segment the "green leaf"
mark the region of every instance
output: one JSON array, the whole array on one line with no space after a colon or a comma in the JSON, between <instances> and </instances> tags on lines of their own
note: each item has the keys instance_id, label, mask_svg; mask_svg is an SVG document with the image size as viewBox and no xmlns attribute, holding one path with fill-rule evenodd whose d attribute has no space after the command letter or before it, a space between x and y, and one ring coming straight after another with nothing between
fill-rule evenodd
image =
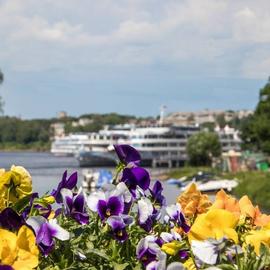
<instances>
[{"instance_id":1,"label":"green leaf","mask_svg":"<svg viewBox=\"0 0 270 270\"><path fill-rule=\"evenodd\" d=\"M104 259L109 261L110 259L103 250L99 251L101 250L94 249L90 249L89 251L88 249L87 255L90 253L94 254Z\"/></svg>"},{"instance_id":2,"label":"green leaf","mask_svg":"<svg viewBox=\"0 0 270 270\"><path fill-rule=\"evenodd\" d=\"M15 203L12 208L18 213L19 213L26 208L29 204L29 202L32 196L32 194L28 195L24 197Z\"/></svg>"},{"instance_id":3,"label":"green leaf","mask_svg":"<svg viewBox=\"0 0 270 270\"><path fill-rule=\"evenodd\" d=\"M218 265L217 267L223 270L235 270L237 269L233 266L228 264L220 264L222 265Z\"/></svg>"},{"instance_id":4,"label":"green leaf","mask_svg":"<svg viewBox=\"0 0 270 270\"><path fill-rule=\"evenodd\" d=\"M128 263L120 264L113 262L113 264L114 270L122 270L126 269L127 265L128 266L130 265Z\"/></svg>"}]
</instances>

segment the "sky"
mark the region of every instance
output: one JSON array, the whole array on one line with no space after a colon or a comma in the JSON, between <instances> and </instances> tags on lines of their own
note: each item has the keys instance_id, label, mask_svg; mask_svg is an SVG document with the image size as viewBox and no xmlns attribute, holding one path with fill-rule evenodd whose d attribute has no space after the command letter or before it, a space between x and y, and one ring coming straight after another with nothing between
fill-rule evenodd
<instances>
[{"instance_id":1,"label":"sky","mask_svg":"<svg viewBox=\"0 0 270 270\"><path fill-rule=\"evenodd\" d=\"M144 116L156 116L162 104L167 106L167 113L177 111L195 111L205 109L254 109L258 100L259 89L264 86L270 74L270 0L262 0L108 0L0 0L0 68L5 76L4 84L0 88L0 93L5 101L5 114L25 118L36 118L53 117L63 110L74 116L94 112L101 113L114 112Z\"/></svg>"}]
</instances>

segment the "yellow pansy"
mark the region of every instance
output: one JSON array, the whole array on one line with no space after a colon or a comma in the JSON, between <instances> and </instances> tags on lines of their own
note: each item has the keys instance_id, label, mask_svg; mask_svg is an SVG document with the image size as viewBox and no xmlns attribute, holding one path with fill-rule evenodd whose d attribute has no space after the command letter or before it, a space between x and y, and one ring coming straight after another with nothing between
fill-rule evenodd
<instances>
[{"instance_id":1,"label":"yellow pansy","mask_svg":"<svg viewBox=\"0 0 270 270\"><path fill-rule=\"evenodd\" d=\"M15 202L23 197L32 193L32 182L31 177L28 171L24 168L20 166L15 166L13 165L10 170L11 171L4 172L0 177L0 194L1 194L8 198L10 202Z\"/></svg>"},{"instance_id":2,"label":"yellow pansy","mask_svg":"<svg viewBox=\"0 0 270 270\"><path fill-rule=\"evenodd\" d=\"M260 253L260 246L263 244L267 246L270 246L270 230L268 229L264 229L260 230L253 230L249 232L245 239L246 244L249 244L253 246L256 253L258 256Z\"/></svg>"},{"instance_id":3,"label":"yellow pansy","mask_svg":"<svg viewBox=\"0 0 270 270\"><path fill-rule=\"evenodd\" d=\"M41 199L46 203L49 204L51 204L55 203L55 198L53 196L49 195L45 196Z\"/></svg>"},{"instance_id":4,"label":"yellow pansy","mask_svg":"<svg viewBox=\"0 0 270 270\"><path fill-rule=\"evenodd\" d=\"M5 169L0 168L0 178L1 176L2 175L5 173Z\"/></svg>"},{"instance_id":5,"label":"yellow pansy","mask_svg":"<svg viewBox=\"0 0 270 270\"><path fill-rule=\"evenodd\" d=\"M210 209L207 213L199 215L192 226L188 236L190 242L193 240L204 240L210 238L219 239L223 237L226 237L232 240L236 243L238 242L238 236L234 228L237 225L238 219L235 215L228 211L221 209Z\"/></svg>"},{"instance_id":6,"label":"yellow pansy","mask_svg":"<svg viewBox=\"0 0 270 270\"><path fill-rule=\"evenodd\" d=\"M182 246L180 242L175 240L173 241L168 243L164 243L161 248L161 250L168 254L173 256L177 254L181 248Z\"/></svg>"},{"instance_id":7,"label":"yellow pansy","mask_svg":"<svg viewBox=\"0 0 270 270\"><path fill-rule=\"evenodd\" d=\"M190 217L190 218L197 214L201 214L206 212L209 208L211 206L211 202L206 194L202 194L197 188L196 184L192 183L178 198L177 202L181 205L183 211L186 217Z\"/></svg>"},{"instance_id":8,"label":"yellow pansy","mask_svg":"<svg viewBox=\"0 0 270 270\"><path fill-rule=\"evenodd\" d=\"M7 231L9 230L0 229L0 260L1 264L10 265L16 270L29 270L33 269L38 266L38 260L39 252L37 247L35 243L35 237L33 232L27 226L22 226L19 231L17 236L15 233Z\"/></svg>"},{"instance_id":9,"label":"yellow pansy","mask_svg":"<svg viewBox=\"0 0 270 270\"><path fill-rule=\"evenodd\" d=\"M190 258L183 264L186 269L189 270L197 270L197 268L194 263L192 258Z\"/></svg>"}]
</instances>

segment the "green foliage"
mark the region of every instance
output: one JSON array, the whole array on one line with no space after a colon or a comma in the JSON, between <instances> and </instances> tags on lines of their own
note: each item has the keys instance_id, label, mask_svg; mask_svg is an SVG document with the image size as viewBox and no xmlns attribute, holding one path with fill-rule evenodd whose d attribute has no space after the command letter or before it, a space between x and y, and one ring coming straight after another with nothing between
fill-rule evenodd
<instances>
[{"instance_id":1,"label":"green foliage","mask_svg":"<svg viewBox=\"0 0 270 270\"><path fill-rule=\"evenodd\" d=\"M224 113L220 114L216 116L216 123L222 128L224 128L226 126L227 122L226 122Z\"/></svg>"},{"instance_id":2,"label":"green foliage","mask_svg":"<svg viewBox=\"0 0 270 270\"><path fill-rule=\"evenodd\" d=\"M124 115L120 115L115 113L110 113L108 114L86 114L81 116L80 118L86 118L91 120L92 122L87 125L83 126L75 126L77 127L72 126L72 121L67 121L65 126L65 130L67 133L74 132L96 132L102 129L104 125L113 125L124 124L131 120L136 120L135 116Z\"/></svg>"},{"instance_id":3,"label":"green foliage","mask_svg":"<svg viewBox=\"0 0 270 270\"><path fill-rule=\"evenodd\" d=\"M0 117L0 147L4 149L8 148L17 149L32 149L43 150L48 149L49 145L50 132L50 128L51 120L21 120L17 118L11 117Z\"/></svg>"},{"instance_id":4,"label":"green foliage","mask_svg":"<svg viewBox=\"0 0 270 270\"><path fill-rule=\"evenodd\" d=\"M1 96L0 97L0 115L4 113L3 109L4 105L4 102ZM0 85L3 83L4 79L4 75L1 70L0 68Z\"/></svg>"},{"instance_id":5,"label":"green foliage","mask_svg":"<svg viewBox=\"0 0 270 270\"><path fill-rule=\"evenodd\" d=\"M3 83L4 79L4 75L2 71L1 70L0 68L0 84Z\"/></svg>"},{"instance_id":6,"label":"green foliage","mask_svg":"<svg viewBox=\"0 0 270 270\"><path fill-rule=\"evenodd\" d=\"M250 172L241 172L233 174L227 174L226 177L230 179L231 178L236 178L239 180L239 184L233 191L236 196L240 198L240 197L244 195L248 195L251 200L256 204L260 205L261 207L266 209L270 209L270 185L269 187L270 179L270 173L263 172L257 171L254 171Z\"/></svg>"},{"instance_id":7,"label":"green foliage","mask_svg":"<svg viewBox=\"0 0 270 270\"><path fill-rule=\"evenodd\" d=\"M268 81L264 88L260 89L260 99L257 105L255 112L253 116L248 118L248 121L243 125L242 130L242 138L245 144L245 147L255 150L260 150L265 152L269 154L270 152L270 94L270 81Z\"/></svg>"},{"instance_id":8,"label":"green foliage","mask_svg":"<svg viewBox=\"0 0 270 270\"><path fill-rule=\"evenodd\" d=\"M210 165L211 163L212 157L219 157L221 153L221 147L218 136L214 133L210 132L200 132L191 136L188 141L187 146L187 152L189 157L189 161L191 165L199 166Z\"/></svg>"},{"instance_id":9,"label":"green foliage","mask_svg":"<svg viewBox=\"0 0 270 270\"><path fill-rule=\"evenodd\" d=\"M59 122L63 122L65 125L65 131L67 134L73 132L96 132L103 128L104 125L108 125L123 124L130 120L137 119L133 116L123 115L113 113L109 114L97 114L83 115L78 118L74 117L67 117L64 119L43 119L23 120L13 117L0 117L0 149L11 150L16 150L18 149L23 150L28 149L41 151L50 149L50 138L53 134L53 131L50 127L52 123ZM79 126L73 127L72 122L80 120L79 118L87 118L92 120L92 122L85 126ZM1 96L0 98L0 115L1 113Z\"/></svg>"}]
</instances>

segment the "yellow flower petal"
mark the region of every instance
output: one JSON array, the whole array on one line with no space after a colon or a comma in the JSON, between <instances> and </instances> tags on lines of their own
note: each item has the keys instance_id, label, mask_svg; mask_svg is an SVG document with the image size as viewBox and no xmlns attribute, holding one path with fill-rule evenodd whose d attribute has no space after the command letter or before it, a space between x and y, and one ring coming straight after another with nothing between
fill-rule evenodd
<instances>
[{"instance_id":1,"label":"yellow flower petal","mask_svg":"<svg viewBox=\"0 0 270 270\"><path fill-rule=\"evenodd\" d=\"M9 230L0 229L0 260L2 264L12 265L17 256L17 246L16 242L17 238L15 234L11 232L7 231Z\"/></svg>"},{"instance_id":2,"label":"yellow flower petal","mask_svg":"<svg viewBox=\"0 0 270 270\"><path fill-rule=\"evenodd\" d=\"M266 230L265 229L257 231L254 230L249 233L245 238L246 244L250 244L250 245L254 246L254 249L257 255L261 254L260 253L260 246L263 244L267 245L265 246L270 246L270 230Z\"/></svg>"},{"instance_id":3,"label":"yellow flower petal","mask_svg":"<svg viewBox=\"0 0 270 270\"><path fill-rule=\"evenodd\" d=\"M49 195L44 197L41 199L47 203L47 204L51 204L55 203L55 198L53 196Z\"/></svg>"},{"instance_id":4,"label":"yellow flower petal","mask_svg":"<svg viewBox=\"0 0 270 270\"><path fill-rule=\"evenodd\" d=\"M175 240L175 241L170 242L168 243L164 243L161 248L161 250L168 254L173 256L176 255L181 248L182 246L180 242Z\"/></svg>"},{"instance_id":5,"label":"yellow flower petal","mask_svg":"<svg viewBox=\"0 0 270 270\"><path fill-rule=\"evenodd\" d=\"M193 258L190 258L183 264L186 269L189 270L197 270L197 269L192 259Z\"/></svg>"},{"instance_id":6,"label":"yellow flower petal","mask_svg":"<svg viewBox=\"0 0 270 270\"><path fill-rule=\"evenodd\" d=\"M192 226L188 236L190 242L193 240L204 240L208 238L212 238L219 239L223 237L227 237L237 243L238 241L237 233L234 229L238 221L237 217L233 214L225 210L221 209L211 209L206 213L198 216Z\"/></svg>"}]
</instances>

